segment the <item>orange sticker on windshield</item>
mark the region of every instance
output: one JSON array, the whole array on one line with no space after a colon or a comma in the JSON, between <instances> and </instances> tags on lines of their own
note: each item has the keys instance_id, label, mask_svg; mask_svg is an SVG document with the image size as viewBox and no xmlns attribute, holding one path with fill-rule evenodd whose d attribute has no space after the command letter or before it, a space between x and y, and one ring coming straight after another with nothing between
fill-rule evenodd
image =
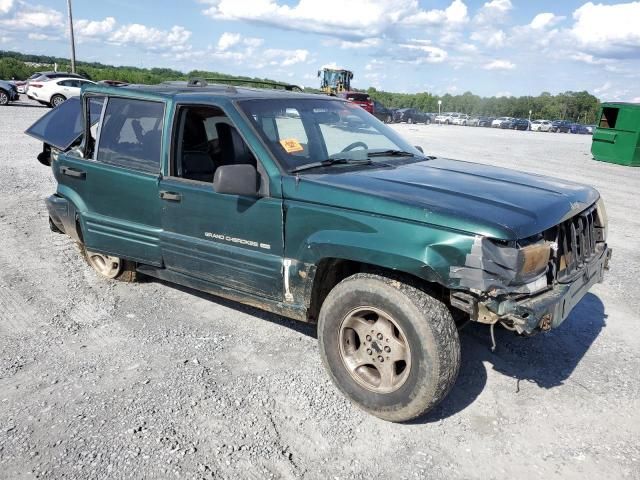
<instances>
[{"instance_id":1,"label":"orange sticker on windshield","mask_svg":"<svg viewBox=\"0 0 640 480\"><path fill-rule=\"evenodd\" d=\"M280 141L280 143L286 152L290 154L304 151L304 149L302 145L295 139L284 139Z\"/></svg>"}]
</instances>

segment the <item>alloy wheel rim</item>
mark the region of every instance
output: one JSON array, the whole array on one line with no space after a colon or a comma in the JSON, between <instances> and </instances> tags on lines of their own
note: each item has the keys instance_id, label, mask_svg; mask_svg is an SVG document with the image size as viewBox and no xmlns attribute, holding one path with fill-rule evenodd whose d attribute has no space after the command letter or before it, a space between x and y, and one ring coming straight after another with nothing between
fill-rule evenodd
<instances>
[{"instance_id":1,"label":"alloy wheel rim","mask_svg":"<svg viewBox=\"0 0 640 480\"><path fill-rule=\"evenodd\" d=\"M379 309L367 306L363 306L355 309L348 313L342 321L338 336L340 355L344 366L352 378L362 387L375 393L391 393L399 389L407 381L411 368L411 351L405 334L393 317Z\"/></svg>"},{"instance_id":2,"label":"alloy wheel rim","mask_svg":"<svg viewBox=\"0 0 640 480\"><path fill-rule=\"evenodd\" d=\"M0 105L6 105L8 102L8 97L6 93L2 92L0 92Z\"/></svg>"},{"instance_id":3,"label":"alloy wheel rim","mask_svg":"<svg viewBox=\"0 0 640 480\"><path fill-rule=\"evenodd\" d=\"M58 106L64 102L60 97L55 97L53 101L54 106Z\"/></svg>"},{"instance_id":4,"label":"alloy wheel rim","mask_svg":"<svg viewBox=\"0 0 640 480\"><path fill-rule=\"evenodd\" d=\"M91 266L100 274L105 277L112 279L117 277L121 270L122 263L120 258L87 251L87 257Z\"/></svg>"}]
</instances>

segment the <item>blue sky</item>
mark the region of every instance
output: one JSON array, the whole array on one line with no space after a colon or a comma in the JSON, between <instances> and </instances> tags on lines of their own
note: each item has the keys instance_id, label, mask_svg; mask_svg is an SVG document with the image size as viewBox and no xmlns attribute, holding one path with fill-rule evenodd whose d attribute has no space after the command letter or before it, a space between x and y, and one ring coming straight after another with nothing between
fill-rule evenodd
<instances>
[{"instance_id":1,"label":"blue sky","mask_svg":"<svg viewBox=\"0 0 640 480\"><path fill-rule=\"evenodd\" d=\"M353 69L355 87L372 87L401 92L463 93L468 90L481 95L536 95L543 91L588 90L604 100L640 101L640 2L529 1L509 0L185 0L178 2L143 0L74 0L78 59L120 65L172 67L182 70L201 69L273 78L309 86L317 86L316 72L322 65L335 64ZM0 0L0 49L65 56L69 51L66 29L66 0Z\"/></svg>"}]
</instances>

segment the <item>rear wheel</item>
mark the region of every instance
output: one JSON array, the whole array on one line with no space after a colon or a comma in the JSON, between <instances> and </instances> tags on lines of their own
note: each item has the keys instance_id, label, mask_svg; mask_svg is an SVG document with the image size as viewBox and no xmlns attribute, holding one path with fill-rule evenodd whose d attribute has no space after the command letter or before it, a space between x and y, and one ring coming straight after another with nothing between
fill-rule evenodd
<instances>
[{"instance_id":1,"label":"rear wheel","mask_svg":"<svg viewBox=\"0 0 640 480\"><path fill-rule=\"evenodd\" d=\"M9 102L9 98L8 94L4 91L2 90L0 90L0 106L4 106L8 104Z\"/></svg>"},{"instance_id":2,"label":"rear wheel","mask_svg":"<svg viewBox=\"0 0 640 480\"><path fill-rule=\"evenodd\" d=\"M344 280L331 291L322 306L319 318L318 335L322 359L335 384L351 401L364 410L383 419L398 422L407 421L425 414L442 400L455 382L460 364L460 348L458 334L451 314L444 304L418 288L387 277L370 274L358 274Z\"/></svg>"},{"instance_id":3,"label":"rear wheel","mask_svg":"<svg viewBox=\"0 0 640 480\"><path fill-rule=\"evenodd\" d=\"M392 123L392 119L391 115L387 115L386 120L385 118L385 123Z\"/></svg>"},{"instance_id":4,"label":"rear wheel","mask_svg":"<svg viewBox=\"0 0 640 480\"><path fill-rule=\"evenodd\" d=\"M66 99L63 95L57 94L53 95L50 102L51 106L55 108L56 107L60 105L66 101Z\"/></svg>"},{"instance_id":5,"label":"rear wheel","mask_svg":"<svg viewBox=\"0 0 640 480\"><path fill-rule=\"evenodd\" d=\"M116 279L125 282L133 282L137 280L137 273L135 269L135 263L118 257L106 255L88 250L84 245L80 245L82 254L88 264L102 277L109 279Z\"/></svg>"},{"instance_id":6,"label":"rear wheel","mask_svg":"<svg viewBox=\"0 0 640 480\"><path fill-rule=\"evenodd\" d=\"M407 120L408 125L409 124L413 124L413 118L409 117Z\"/></svg>"}]
</instances>

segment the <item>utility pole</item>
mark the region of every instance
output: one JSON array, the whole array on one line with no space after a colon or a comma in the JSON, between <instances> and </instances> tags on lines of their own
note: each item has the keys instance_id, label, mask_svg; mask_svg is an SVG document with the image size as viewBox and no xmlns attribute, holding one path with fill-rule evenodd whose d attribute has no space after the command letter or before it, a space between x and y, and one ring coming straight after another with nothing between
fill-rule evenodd
<instances>
[{"instance_id":1,"label":"utility pole","mask_svg":"<svg viewBox=\"0 0 640 480\"><path fill-rule=\"evenodd\" d=\"M72 10L71 0L67 0L68 12L68 17L70 37L71 45L71 72L76 74L76 58L75 43L73 23Z\"/></svg>"}]
</instances>

